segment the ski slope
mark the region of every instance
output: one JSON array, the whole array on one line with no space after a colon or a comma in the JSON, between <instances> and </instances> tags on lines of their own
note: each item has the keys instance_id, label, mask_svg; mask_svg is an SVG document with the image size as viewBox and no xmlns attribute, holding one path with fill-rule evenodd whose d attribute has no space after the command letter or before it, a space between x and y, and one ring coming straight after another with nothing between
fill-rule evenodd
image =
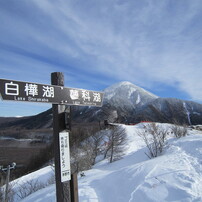
<instances>
[{"instance_id":1,"label":"ski slope","mask_svg":"<svg viewBox=\"0 0 202 202\"><path fill-rule=\"evenodd\" d=\"M125 156L120 160L110 164L105 160L99 162L90 170L84 172L86 176L82 177L78 176L79 192L79 201L84 202L153 202L172 201L189 202L193 201L198 202L202 201L202 133L199 131L194 130L190 131L188 136L178 139L172 137L172 134L169 134L168 142L162 155L154 159L150 159L144 154L147 150L143 141L137 134L137 132L143 130L142 123L134 126L125 126L127 133L128 143L125 149ZM55 202L55 185L51 185L30 195L22 200L24 202ZM34 173L34 179L37 178L47 180L50 175L50 167L46 167ZM28 180L33 179L33 174L22 177ZM169 124L163 124L163 127L169 128ZM14 201L19 201L16 196ZM19 180L19 182L22 182L22 178L17 180Z\"/></svg>"}]
</instances>

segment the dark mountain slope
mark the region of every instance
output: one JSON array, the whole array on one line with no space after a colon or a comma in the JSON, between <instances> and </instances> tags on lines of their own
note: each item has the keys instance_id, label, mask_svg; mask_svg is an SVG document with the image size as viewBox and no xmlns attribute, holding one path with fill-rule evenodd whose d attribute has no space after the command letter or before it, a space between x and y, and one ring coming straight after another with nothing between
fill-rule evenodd
<instances>
[{"instance_id":1,"label":"dark mountain slope","mask_svg":"<svg viewBox=\"0 0 202 202\"><path fill-rule=\"evenodd\" d=\"M134 115L134 120L137 121L144 120L155 121L171 123L178 123L182 124L193 125L202 124L202 105L194 102L181 100L180 99L170 98L157 98L157 99L151 102L146 104L142 107L138 109Z\"/></svg>"},{"instance_id":2,"label":"dark mountain slope","mask_svg":"<svg viewBox=\"0 0 202 202\"><path fill-rule=\"evenodd\" d=\"M50 109L37 115L25 117L14 118L8 119L10 118L5 118L1 117L2 120L0 124L0 129L12 129L12 128L16 130L36 129L50 128L52 125L52 109ZM6 119L8 120L10 121L6 121Z\"/></svg>"},{"instance_id":3,"label":"dark mountain slope","mask_svg":"<svg viewBox=\"0 0 202 202\"><path fill-rule=\"evenodd\" d=\"M96 107L88 107L72 106L72 121L75 123L81 123L98 122L103 121L107 119L111 122L132 123L137 123L141 121L151 121L173 123L186 124L191 125L202 124L202 105L194 102L188 101L172 98L160 98L145 90L128 82L121 82L113 85L104 90L104 99L102 108ZM52 111L50 108L49 110L34 116L18 118L0 118L0 129L19 129L17 130L26 129L39 129L48 128L52 127Z\"/></svg>"}]
</instances>

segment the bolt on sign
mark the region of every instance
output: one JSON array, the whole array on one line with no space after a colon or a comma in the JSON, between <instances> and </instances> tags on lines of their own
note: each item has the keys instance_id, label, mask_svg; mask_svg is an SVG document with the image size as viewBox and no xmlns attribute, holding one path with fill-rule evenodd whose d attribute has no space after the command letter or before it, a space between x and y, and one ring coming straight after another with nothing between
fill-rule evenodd
<instances>
[{"instance_id":1,"label":"bolt on sign","mask_svg":"<svg viewBox=\"0 0 202 202\"><path fill-rule=\"evenodd\" d=\"M101 92L85 90L83 89L69 88L61 86L50 85L44 84L40 84L29 82L16 81L12 80L0 79L0 96L1 96L3 100L21 101L30 102L37 102L57 104L79 105L84 106L98 106L98 107L102 106L103 98L103 93Z\"/></svg>"}]
</instances>

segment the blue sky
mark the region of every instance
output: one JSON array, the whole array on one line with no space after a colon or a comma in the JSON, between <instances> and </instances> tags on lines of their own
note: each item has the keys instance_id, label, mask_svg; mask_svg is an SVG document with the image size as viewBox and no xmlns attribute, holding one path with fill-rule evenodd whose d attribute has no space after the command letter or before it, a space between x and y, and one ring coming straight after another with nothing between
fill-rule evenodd
<instances>
[{"instance_id":1,"label":"blue sky","mask_svg":"<svg viewBox=\"0 0 202 202\"><path fill-rule=\"evenodd\" d=\"M34 82L45 84L50 84L50 72L63 72L65 77L65 86L100 91L113 84L122 81L129 81L161 97L175 97L180 99L191 100L202 103L202 56L202 0L196 0L84 0L18 0L0 0L0 78ZM0 116L20 116L36 114L51 107L49 104L23 103L0 101Z\"/></svg>"}]
</instances>

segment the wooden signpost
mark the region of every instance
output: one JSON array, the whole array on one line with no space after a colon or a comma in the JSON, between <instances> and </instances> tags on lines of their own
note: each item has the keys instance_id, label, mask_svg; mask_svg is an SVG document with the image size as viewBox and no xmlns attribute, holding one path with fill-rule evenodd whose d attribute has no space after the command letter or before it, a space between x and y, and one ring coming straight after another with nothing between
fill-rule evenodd
<instances>
[{"instance_id":1,"label":"wooden signpost","mask_svg":"<svg viewBox=\"0 0 202 202\"><path fill-rule=\"evenodd\" d=\"M27 102L51 103L53 112L53 124L54 146L55 169L56 187L56 194L57 202L78 202L78 193L77 174L71 174L70 167L69 139L69 133L71 129L71 105L88 106L92 106L101 107L103 100L103 92L92 91L81 89L64 87L64 77L63 73L59 72L55 72L51 74L51 85L34 83L32 82L26 82L4 79L0 79L0 97L4 100Z\"/></svg>"}]
</instances>

